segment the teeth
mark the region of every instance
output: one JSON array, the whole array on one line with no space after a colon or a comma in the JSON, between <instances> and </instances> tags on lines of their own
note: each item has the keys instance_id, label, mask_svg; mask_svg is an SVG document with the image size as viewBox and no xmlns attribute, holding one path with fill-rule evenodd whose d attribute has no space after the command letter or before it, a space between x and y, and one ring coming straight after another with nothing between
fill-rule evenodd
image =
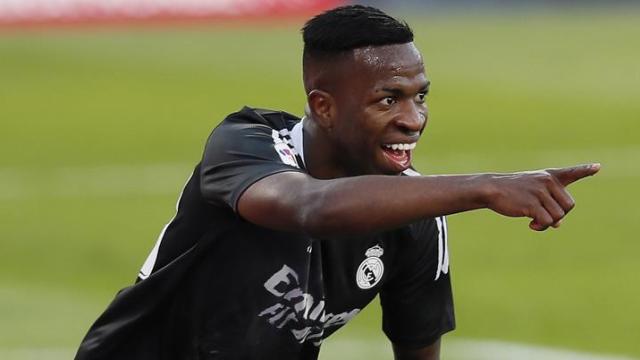
<instances>
[{"instance_id":1,"label":"teeth","mask_svg":"<svg viewBox=\"0 0 640 360\"><path fill-rule=\"evenodd\" d=\"M416 146L417 143L412 143L408 144L404 143L399 143L395 144L385 144L384 147L387 148L394 150L400 150L404 151L409 150L413 150Z\"/></svg>"}]
</instances>

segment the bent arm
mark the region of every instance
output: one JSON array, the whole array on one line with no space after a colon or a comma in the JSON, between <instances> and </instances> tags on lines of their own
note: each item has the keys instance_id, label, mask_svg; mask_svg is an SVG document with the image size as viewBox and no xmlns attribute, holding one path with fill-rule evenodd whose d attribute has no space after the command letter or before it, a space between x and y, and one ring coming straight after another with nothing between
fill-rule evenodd
<instances>
[{"instance_id":1,"label":"bent arm","mask_svg":"<svg viewBox=\"0 0 640 360\"><path fill-rule=\"evenodd\" d=\"M304 173L284 172L265 177L248 187L238 200L238 212L245 219L258 225L277 230L301 232L316 236L343 235L379 231L401 226L421 218L441 216L481 208L488 208L507 216L533 218L530 227L535 230L543 230L550 226L557 226L562 218L574 207L574 201L564 187L578 179L595 174L599 169L599 165L591 164L567 168L508 174L490 174L423 176L412 177L373 175L325 180L316 179Z\"/></svg>"}]
</instances>

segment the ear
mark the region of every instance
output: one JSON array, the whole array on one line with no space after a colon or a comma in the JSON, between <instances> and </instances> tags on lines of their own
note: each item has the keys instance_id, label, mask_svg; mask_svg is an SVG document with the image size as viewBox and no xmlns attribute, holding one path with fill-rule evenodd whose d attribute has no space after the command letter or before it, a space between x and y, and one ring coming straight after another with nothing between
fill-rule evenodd
<instances>
[{"instance_id":1,"label":"ear","mask_svg":"<svg viewBox=\"0 0 640 360\"><path fill-rule=\"evenodd\" d=\"M307 95L307 102L311 116L318 125L327 130L333 128L336 115L336 103L332 95L322 90L314 89Z\"/></svg>"}]
</instances>

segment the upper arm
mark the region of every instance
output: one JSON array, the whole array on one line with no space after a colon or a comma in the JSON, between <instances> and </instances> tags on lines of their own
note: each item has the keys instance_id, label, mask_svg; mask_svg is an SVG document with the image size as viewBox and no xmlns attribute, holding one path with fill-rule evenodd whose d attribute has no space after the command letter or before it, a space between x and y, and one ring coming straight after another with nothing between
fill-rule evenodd
<instances>
[{"instance_id":1,"label":"upper arm","mask_svg":"<svg viewBox=\"0 0 640 360\"><path fill-rule=\"evenodd\" d=\"M312 198L314 192L318 192L319 181L304 173L292 172L281 172L261 179L250 185L239 198L237 210L241 217L255 224L273 229L287 231L307 231L306 226L309 222L309 217L313 216L313 208L307 199Z\"/></svg>"},{"instance_id":2,"label":"upper arm","mask_svg":"<svg viewBox=\"0 0 640 360\"><path fill-rule=\"evenodd\" d=\"M253 124L232 119L224 121L211 135L207 142L201 164L200 183L200 188L203 198L209 203L220 206L227 206L237 213L239 200L242 194L253 184L269 176L284 172L302 172L297 163L294 150L278 136L278 132L265 125Z\"/></svg>"},{"instance_id":3,"label":"upper arm","mask_svg":"<svg viewBox=\"0 0 640 360\"><path fill-rule=\"evenodd\" d=\"M394 360L440 360L440 346L441 342L439 337L435 342L429 345L419 348L415 349L404 347L401 345L393 344Z\"/></svg>"}]
</instances>

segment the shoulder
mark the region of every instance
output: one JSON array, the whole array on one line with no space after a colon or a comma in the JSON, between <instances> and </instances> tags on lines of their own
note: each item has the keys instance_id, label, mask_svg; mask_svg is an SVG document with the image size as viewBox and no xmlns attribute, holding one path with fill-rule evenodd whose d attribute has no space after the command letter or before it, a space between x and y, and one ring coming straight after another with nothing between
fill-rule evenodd
<instances>
[{"instance_id":1,"label":"shoulder","mask_svg":"<svg viewBox=\"0 0 640 360\"><path fill-rule=\"evenodd\" d=\"M261 142L272 143L281 139L284 135L288 136L290 130L301 120L294 115L282 111L254 108L246 106L240 110L230 114L223 119L212 131L207 140L206 151L218 149L225 149L230 147L239 150L247 150L252 148L256 142Z\"/></svg>"},{"instance_id":2,"label":"shoulder","mask_svg":"<svg viewBox=\"0 0 640 360\"><path fill-rule=\"evenodd\" d=\"M248 126L262 126L280 131L286 129L290 130L296 124L300 121L299 117L283 111L249 107L250 106L245 106L240 110L228 115L219 126L223 127L227 126L235 128L240 128Z\"/></svg>"}]
</instances>

